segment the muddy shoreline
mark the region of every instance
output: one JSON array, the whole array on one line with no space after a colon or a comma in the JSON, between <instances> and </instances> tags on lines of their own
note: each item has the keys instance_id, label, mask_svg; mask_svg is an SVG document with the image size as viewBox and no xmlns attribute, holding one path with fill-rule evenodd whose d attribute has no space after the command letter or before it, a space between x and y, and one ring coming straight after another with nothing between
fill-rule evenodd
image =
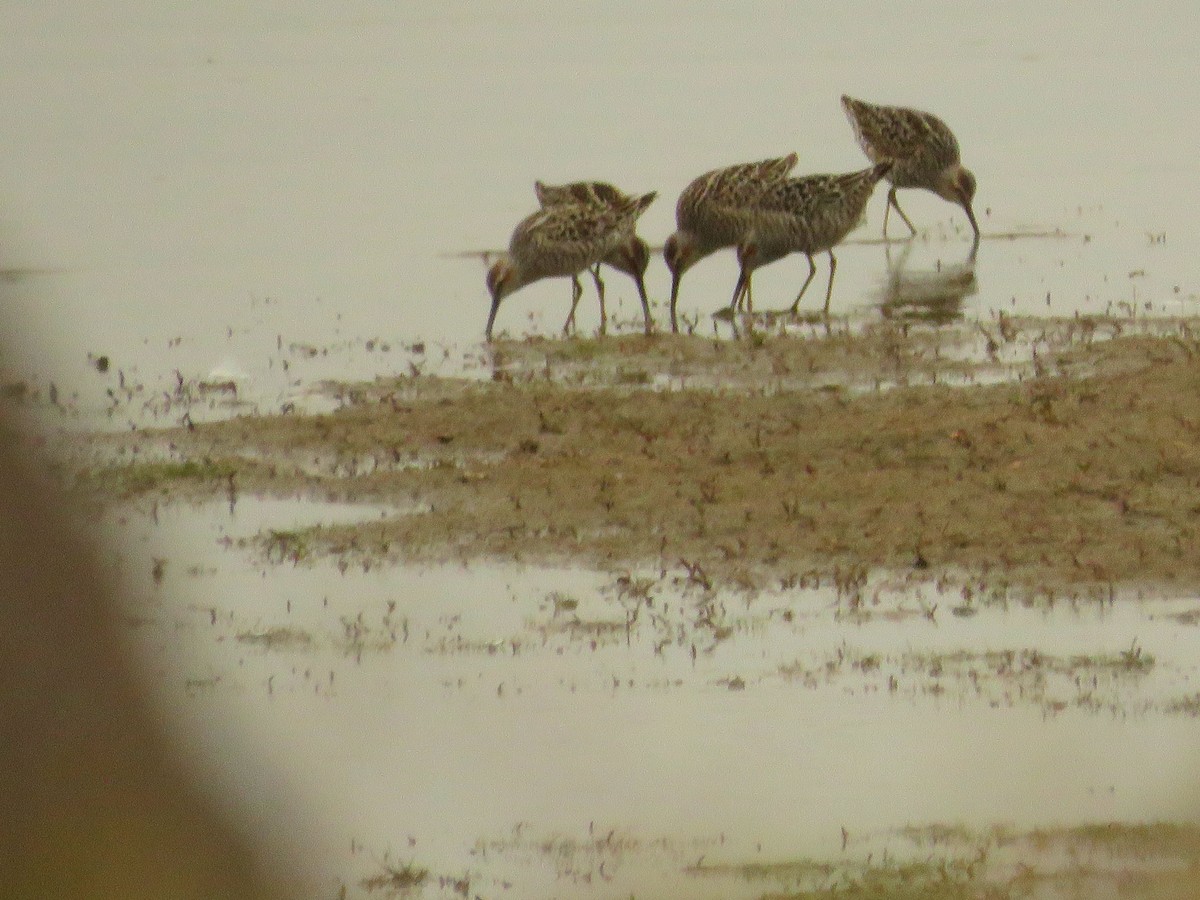
<instances>
[{"instance_id":1,"label":"muddy shoreline","mask_svg":"<svg viewBox=\"0 0 1200 900\"><path fill-rule=\"evenodd\" d=\"M667 336L501 342L464 378L407 374L321 385L313 408L251 413L236 392L184 383L166 402L183 426L59 436L57 471L74 498L142 551L123 570L156 600L130 608L130 627L169 671L193 644L194 658L166 680L180 703L243 703L274 743L288 726L320 748L324 723L354 719L366 766L416 746L411 771L382 779L415 805L384 827L361 796L338 811L355 836L337 874L345 896L594 892L735 897L1005 897L1125 891L1136 897L1191 896L1198 831L1182 805L1150 796L1163 776L1190 791L1191 768L1173 753L1190 739L1198 707L1192 647L1200 569L1194 531L1200 504L1200 322L1003 320L937 328L894 322L858 330L762 321L738 340ZM725 812L673 832L658 824L659 790L680 801L704 789ZM566 785L566 818L529 810L532 770ZM448 807L426 772L488 773L478 791ZM855 786L893 763L919 788L876 786L864 801ZM991 798L977 815L951 797L922 808L912 797L939 791ZM511 831L485 808L502 794L514 810ZM718 736L750 721L757 737L725 746ZM805 768L833 773L815 793L795 774ZM459 849L445 847L445 816L457 816ZM759 790L784 799L742 814ZM993 791L1011 780L1030 808ZM847 751L865 736L878 751Z\"/></svg>"},{"instance_id":2,"label":"muddy shoreline","mask_svg":"<svg viewBox=\"0 0 1200 900\"><path fill-rule=\"evenodd\" d=\"M496 347L491 381L410 375L325 387L341 406L329 414L251 415L186 427L89 438L68 449L70 480L77 495L91 502L186 500L246 493L392 503L396 514L357 525L322 526L271 538L275 555L336 555L348 561L425 561L484 558L543 563L576 563L608 570L687 567L710 579L754 589L809 577L846 579L880 569L1033 593L1107 595L1122 586L1176 587L1200 583L1196 528L1200 499L1200 369L1192 322L1174 322L1151 329L1074 320L932 331L893 325L860 333L757 334L739 341L676 337L507 342Z\"/></svg>"}]
</instances>

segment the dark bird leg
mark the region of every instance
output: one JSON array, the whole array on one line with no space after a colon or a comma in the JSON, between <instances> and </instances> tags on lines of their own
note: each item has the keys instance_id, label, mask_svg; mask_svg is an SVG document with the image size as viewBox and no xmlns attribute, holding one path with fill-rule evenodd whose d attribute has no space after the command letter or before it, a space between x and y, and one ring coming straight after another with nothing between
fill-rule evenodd
<instances>
[{"instance_id":1,"label":"dark bird leg","mask_svg":"<svg viewBox=\"0 0 1200 900\"><path fill-rule=\"evenodd\" d=\"M643 309L644 315L644 324L645 334L649 335L653 333L653 323L643 277L639 274L633 276L636 284Z\"/></svg>"},{"instance_id":2,"label":"dark bird leg","mask_svg":"<svg viewBox=\"0 0 1200 900\"><path fill-rule=\"evenodd\" d=\"M795 300L789 309L792 314L796 314L801 299L815 275L816 269L815 263L810 253L806 255L810 265L810 272Z\"/></svg>"},{"instance_id":3,"label":"dark bird leg","mask_svg":"<svg viewBox=\"0 0 1200 900\"><path fill-rule=\"evenodd\" d=\"M743 266L739 269L739 274L731 300L730 305L730 310L737 311L740 307L741 300L745 293L749 277L748 270Z\"/></svg>"},{"instance_id":4,"label":"dark bird leg","mask_svg":"<svg viewBox=\"0 0 1200 900\"><path fill-rule=\"evenodd\" d=\"M828 253L830 261L830 272L826 296L823 309L823 313L827 316L828 314L833 282L837 263L831 249Z\"/></svg>"},{"instance_id":5,"label":"dark bird leg","mask_svg":"<svg viewBox=\"0 0 1200 900\"><path fill-rule=\"evenodd\" d=\"M888 215L893 206L910 230L912 236L917 235L917 230L900 207L897 200L896 187L893 186L889 191L888 196L888 206L885 211L884 230L885 239L887 235L887 227Z\"/></svg>"},{"instance_id":6,"label":"dark bird leg","mask_svg":"<svg viewBox=\"0 0 1200 900\"><path fill-rule=\"evenodd\" d=\"M746 313L752 313L751 283L754 266L752 261L758 251L753 243L740 245L737 250L737 256L739 264L739 276L730 305L731 310L739 312L745 299Z\"/></svg>"},{"instance_id":7,"label":"dark bird leg","mask_svg":"<svg viewBox=\"0 0 1200 900\"><path fill-rule=\"evenodd\" d=\"M600 334L605 335L607 322L605 302L605 287L600 275L600 263L596 263L594 267L589 270L594 281L598 295L600 311Z\"/></svg>"},{"instance_id":8,"label":"dark bird leg","mask_svg":"<svg viewBox=\"0 0 1200 900\"><path fill-rule=\"evenodd\" d=\"M563 329L563 334L565 338L575 327L575 315L577 306L582 294L583 290L577 275L572 275L573 292L571 309Z\"/></svg>"}]
</instances>

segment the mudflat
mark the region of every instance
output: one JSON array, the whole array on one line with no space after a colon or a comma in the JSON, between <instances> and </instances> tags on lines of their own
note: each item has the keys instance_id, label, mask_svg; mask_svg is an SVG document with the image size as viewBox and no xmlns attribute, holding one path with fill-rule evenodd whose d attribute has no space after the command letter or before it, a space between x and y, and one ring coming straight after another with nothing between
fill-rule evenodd
<instances>
[{"instance_id":1,"label":"mudflat","mask_svg":"<svg viewBox=\"0 0 1200 900\"><path fill-rule=\"evenodd\" d=\"M1103 593L1118 585L1200 584L1200 361L1195 320L1001 320L989 326L931 329L895 321L855 331L816 327L800 332L760 327L736 341L677 336L623 336L597 340L501 342L492 350L490 378L380 377L371 382L325 386L338 407L331 412L241 415L221 421L89 439L72 470L78 495L102 503L133 498L184 499L243 492L390 503L397 513L360 524L320 526L289 536L275 552L396 560L494 558L612 568L686 566L703 577L753 588L809 576L846 578L879 568L966 579L1030 592Z\"/></svg>"}]
</instances>

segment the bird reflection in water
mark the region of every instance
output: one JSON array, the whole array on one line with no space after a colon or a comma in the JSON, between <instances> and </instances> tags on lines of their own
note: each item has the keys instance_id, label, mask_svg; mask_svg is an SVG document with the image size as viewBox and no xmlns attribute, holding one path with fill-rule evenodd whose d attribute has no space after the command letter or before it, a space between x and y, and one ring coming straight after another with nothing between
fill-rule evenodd
<instances>
[{"instance_id":1,"label":"bird reflection in water","mask_svg":"<svg viewBox=\"0 0 1200 900\"><path fill-rule=\"evenodd\" d=\"M902 322L946 325L961 319L963 301L978 292L975 270L975 252L974 247L963 263L949 264L939 261L934 270L909 269L906 265L914 244L908 241L897 257L893 259L890 243L886 245L887 275L882 290L880 308L884 318Z\"/></svg>"}]
</instances>

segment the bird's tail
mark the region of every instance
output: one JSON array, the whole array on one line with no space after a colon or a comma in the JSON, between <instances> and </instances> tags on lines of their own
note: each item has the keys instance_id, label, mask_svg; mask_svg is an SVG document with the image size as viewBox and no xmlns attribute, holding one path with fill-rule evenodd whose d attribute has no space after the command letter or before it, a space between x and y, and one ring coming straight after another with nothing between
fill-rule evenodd
<instances>
[{"instance_id":1,"label":"bird's tail","mask_svg":"<svg viewBox=\"0 0 1200 900\"><path fill-rule=\"evenodd\" d=\"M783 157L766 160L762 163L759 173L763 180L776 181L785 179L798 162L798 154L794 151Z\"/></svg>"},{"instance_id":2,"label":"bird's tail","mask_svg":"<svg viewBox=\"0 0 1200 900\"><path fill-rule=\"evenodd\" d=\"M555 185L550 185L538 180L535 184L535 190L539 203L542 207L566 203L577 203L590 205L615 206L627 198L622 192L609 183L597 181L581 181Z\"/></svg>"},{"instance_id":3,"label":"bird's tail","mask_svg":"<svg viewBox=\"0 0 1200 900\"><path fill-rule=\"evenodd\" d=\"M657 197L657 192L651 192L644 195L626 198L626 200L621 211L625 213L631 214L636 217L641 215Z\"/></svg>"},{"instance_id":4,"label":"bird's tail","mask_svg":"<svg viewBox=\"0 0 1200 900\"><path fill-rule=\"evenodd\" d=\"M873 182L876 183L888 175L894 166L894 161L890 159L885 159L872 167L871 171Z\"/></svg>"},{"instance_id":5,"label":"bird's tail","mask_svg":"<svg viewBox=\"0 0 1200 900\"><path fill-rule=\"evenodd\" d=\"M848 114L853 115L865 106L863 102L847 95L841 95L841 102L843 107Z\"/></svg>"}]
</instances>

